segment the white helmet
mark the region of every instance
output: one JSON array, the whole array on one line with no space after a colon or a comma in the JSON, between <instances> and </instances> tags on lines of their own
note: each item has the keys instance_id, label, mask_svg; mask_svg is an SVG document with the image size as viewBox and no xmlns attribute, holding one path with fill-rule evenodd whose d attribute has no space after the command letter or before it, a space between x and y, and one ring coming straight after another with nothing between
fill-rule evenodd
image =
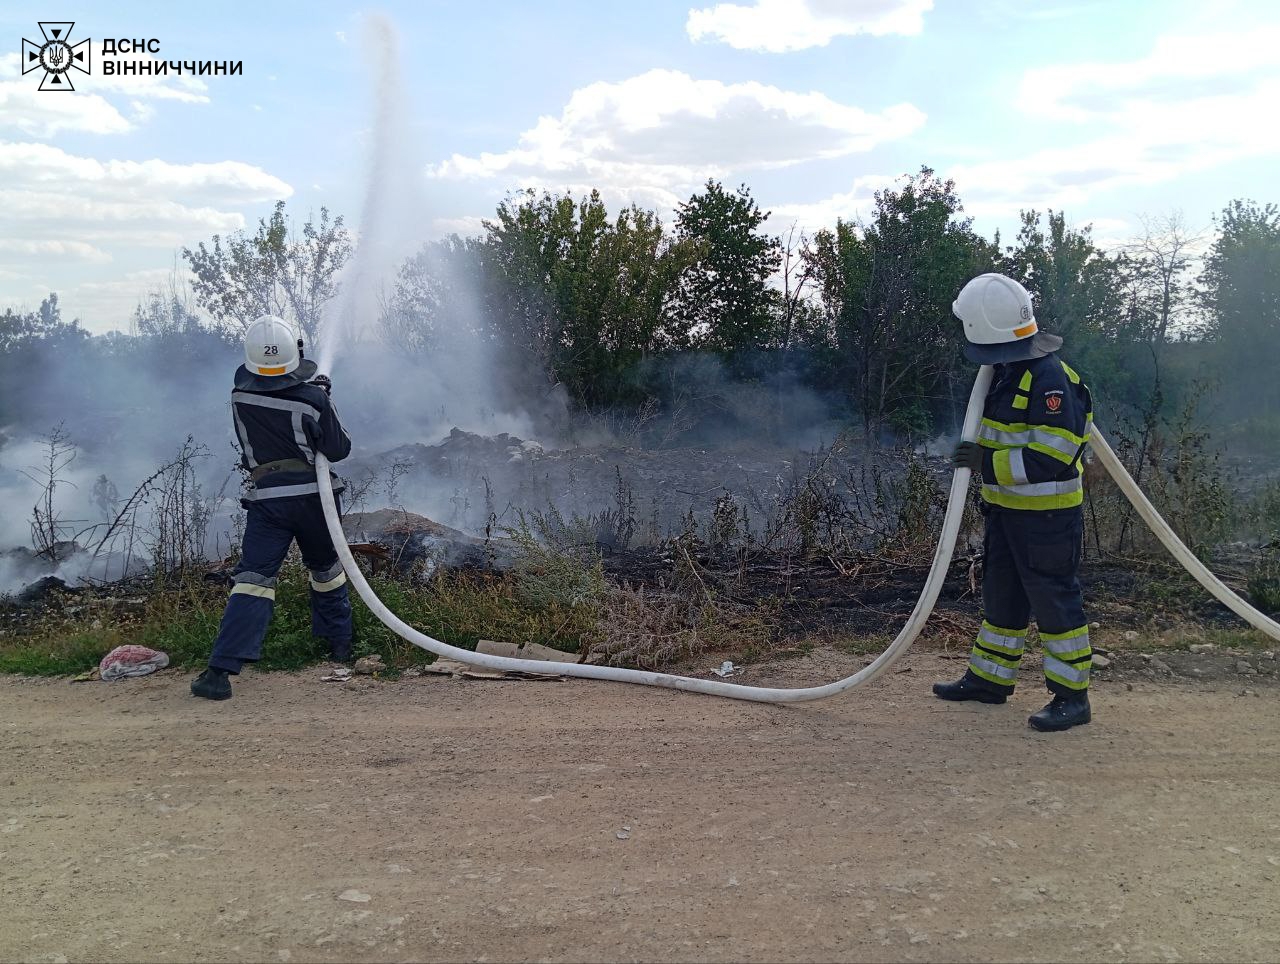
<instances>
[{"instance_id":1,"label":"white helmet","mask_svg":"<svg viewBox=\"0 0 1280 964\"><path fill-rule=\"evenodd\" d=\"M292 325L277 316L267 314L254 319L246 330L245 339L245 367L251 374L261 376L277 376L290 374L298 368L300 359L298 340Z\"/></svg>"},{"instance_id":2,"label":"white helmet","mask_svg":"<svg viewBox=\"0 0 1280 964\"><path fill-rule=\"evenodd\" d=\"M968 282L961 291L952 306L953 313L962 321L967 342L966 354L973 361L985 364L1027 360L1048 354L1061 346L1061 338L1040 331L1035 318L1030 293L1014 279L998 273L985 273Z\"/></svg>"}]
</instances>

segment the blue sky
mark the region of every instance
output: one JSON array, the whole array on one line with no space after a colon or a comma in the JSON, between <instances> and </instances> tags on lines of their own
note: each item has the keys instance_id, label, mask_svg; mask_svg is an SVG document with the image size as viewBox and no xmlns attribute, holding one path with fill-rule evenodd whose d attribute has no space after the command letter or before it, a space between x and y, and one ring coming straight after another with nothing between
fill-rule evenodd
<instances>
[{"instance_id":1,"label":"blue sky","mask_svg":"<svg viewBox=\"0 0 1280 964\"><path fill-rule=\"evenodd\" d=\"M1181 209L1192 227L1209 227L1212 215L1235 196L1280 201L1275 175L1280 147L1280 15L1269 2L925 0L769 0L540 4L478 1L471 3L387 3L372 9L344 3L85 4L70 39L93 38L94 72L74 78L76 93L37 92L41 72L19 75L20 39L37 40L46 4L10 3L0 13L9 52L0 54L0 305L34 305L51 289L95 331L123 325L140 294L169 276L178 247L251 224L282 196L298 214L325 204L359 229L373 152L376 67L370 13L393 30L401 73L379 186L394 217L397 252L450 230L474 231L509 189L601 189L611 206L632 200L664 214L710 176L750 185L780 233L794 222L807 231L866 211L874 190L924 163L953 178L980 231L1012 234L1020 207L1058 207L1110 244L1139 232L1141 217ZM105 37L158 39L161 60L243 60L243 77L106 78L100 42Z\"/></svg>"}]
</instances>

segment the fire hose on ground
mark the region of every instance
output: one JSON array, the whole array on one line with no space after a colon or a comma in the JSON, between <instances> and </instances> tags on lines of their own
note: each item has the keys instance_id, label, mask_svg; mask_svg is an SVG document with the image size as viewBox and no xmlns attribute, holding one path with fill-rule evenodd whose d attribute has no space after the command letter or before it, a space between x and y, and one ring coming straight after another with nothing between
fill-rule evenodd
<instances>
[{"instance_id":1,"label":"fire hose on ground","mask_svg":"<svg viewBox=\"0 0 1280 964\"><path fill-rule=\"evenodd\" d=\"M564 676L632 683L757 702L776 703L804 702L826 698L862 686L885 672L915 641L936 604L950 564L961 523L971 472L963 467L954 472L939 542L921 596L897 637L874 661L849 677L820 686L793 688L759 687L655 672L581 663L555 663L554 672ZM401 621L375 594L354 559L341 524L330 477L330 463L323 455L316 453L317 480L327 526L348 577L363 601L382 623L405 640L436 655L494 671L547 673L547 662L477 653L436 640ZM1280 625L1247 603L1217 578L1183 543L1147 499L1095 426L1089 443L1100 462L1154 533L1180 564L1218 600L1259 631L1280 642ZM961 433L965 440L974 440L994 370L983 365L975 379Z\"/></svg>"}]
</instances>

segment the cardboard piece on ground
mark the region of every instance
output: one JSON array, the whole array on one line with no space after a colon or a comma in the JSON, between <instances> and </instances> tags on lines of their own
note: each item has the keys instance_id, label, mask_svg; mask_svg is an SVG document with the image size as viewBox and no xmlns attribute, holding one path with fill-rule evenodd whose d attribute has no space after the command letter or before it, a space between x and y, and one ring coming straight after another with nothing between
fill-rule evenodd
<instances>
[{"instance_id":1,"label":"cardboard piece on ground","mask_svg":"<svg viewBox=\"0 0 1280 964\"><path fill-rule=\"evenodd\" d=\"M475 652L482 654L504 657L519 658L520 648L518 644L481 639L477 644Z\"/></svg>"},{"instance_id":2,"label":"cardboard piece on ground","mask_svg":"<svg viewBox=\"0 0 1280 964\"><path fill-rule=\"evenodd\" d=\"M579 661L579 655L558 650L539 644L530 642L521 647L519 652L522 658L555 662L575 663Z\"/></svg>"},{"instance_id":3,"label":"cardboard piece on ground","mask_svg":"<svg viewBox=\"0 0 1280 964\"><path fill-rule=\"evenodd\" d=\"M439 658L422 670L427 673L474 679L503 679L558 680L564 678L548 666L548 673L494 671L470 665L457 660ZM521 646L511 643L480 639L476 648L477 653L496 656L544 661L549 663L578 661L576 655L559 651L533 642Z\"/></svg>"}]
</instances>

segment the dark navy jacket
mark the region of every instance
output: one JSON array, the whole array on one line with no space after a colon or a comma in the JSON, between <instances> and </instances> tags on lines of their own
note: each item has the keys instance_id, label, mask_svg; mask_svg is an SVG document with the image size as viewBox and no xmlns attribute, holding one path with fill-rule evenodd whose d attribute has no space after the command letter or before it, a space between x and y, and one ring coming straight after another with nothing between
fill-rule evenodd
<instances>
[{"instance_id":1,"label":"dark navy jacket","mask_svg":"<svg viewBox=\"0 0 1280 964\"><path fill-rule=\"evenodd\" d=\"M1090 437L1093 416L1091 394L1079 375L1053 352L1041 358L996 366L994 381L987 396L977 440L984 448L982 497L989 504L1016 510L1051 510L1075 507L1083 502L1082 455Z\"/></svg>"},{"instance_id":2,"label":"dark navy jacket","mask_svg":"<svg viewBox=\"0 0 1280 964\"><path fill-rule=\"evenodd\" d=\"M242 453L241 464L250 471L263 464L288 459L301 460L313 465L317 450L334 463L349 455L351 444L326 391L314 385L303 383L290 385L277 391L234 390L232 394L233 418ZM318 492L314 471L272 471L253 485L245 501L312 495ZM335 492L342 488L335 475Z\"/></svg>"}]
</instances>

